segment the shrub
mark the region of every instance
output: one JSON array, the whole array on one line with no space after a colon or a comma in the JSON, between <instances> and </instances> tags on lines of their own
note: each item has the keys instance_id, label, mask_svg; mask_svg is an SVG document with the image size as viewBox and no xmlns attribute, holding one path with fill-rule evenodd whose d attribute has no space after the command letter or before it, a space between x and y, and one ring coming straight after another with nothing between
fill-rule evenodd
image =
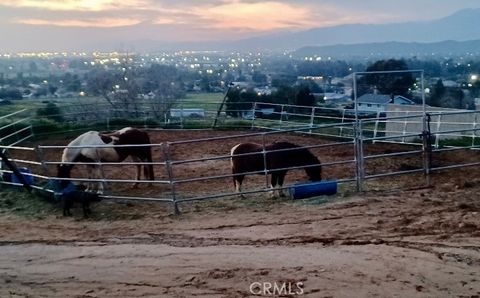
<instances>
[{"instance_id":1,"label":"shrub","mask_svg":"<svg viewBox=\"0 0 480 298\"><path fill-rule=\"evenodd\" d=\"M45 107L41 108L38 109L36 113L37 113L37 116L46 118L54 121L59 123L64 121L60 108L54 103L50 102L48 102Z\"/></svg>"},{"instance_id":2,"label":"shrub","mask_svg":"<svg viewBox=\"0 0 480 298\"><path fill-rule=\"evenodd\" d=\"M45 118L39 118L41 119L37 119L33 120L32 125L34 134L38 134L51 133L64 129L58 124L58 122L51 119Z\"/></svg>"}]
</instances>

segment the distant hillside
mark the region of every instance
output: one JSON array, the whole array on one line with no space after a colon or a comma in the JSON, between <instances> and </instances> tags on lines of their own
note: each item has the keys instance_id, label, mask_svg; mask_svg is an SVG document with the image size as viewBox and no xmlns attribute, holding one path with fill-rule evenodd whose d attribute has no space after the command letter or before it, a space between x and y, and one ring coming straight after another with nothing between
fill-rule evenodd
<instances>
[{"instance_id":1,"label":"distant hillside","mask_svg":"<svg viewBox=\"0 0 480 298\"><path fill-rule=\"evenodd\" d=\"M406 51L394 49L405 43L420 43L410 45L407 52L415 52L417 47L422 51L431 51L423 46L427 43L439 43L434 47L442 45L441 41L450 40L457 41L480 40L480 9L465 9L457 12L447 17L431 21L382 24L355 24L318 28L297 32L278 32L258 37L238 40L213 41L206 43L191 42L187 43L175 43L167 44L156 41L139 41L131 45L136 49L145 51L182 49L203 50L248 51L256 50L283 51L290 51L309 46L325 46L342 44L346 45L351 44L356 45L366 43L379 43L388 49L401 53ZM455 45L451 42L447 42L443 45L451 46L453 50L457 47L466 46L466 44ZM366 54L372 50L359 50L359 53ZM400 44L388 43L394 41ZM328 51L328 47L322 50ZM353 47L348 50L356 49Z\"/></svg>"},{"instance_id":2,"label":"distant hillside","mask_svg":"<svg viewBox=\"0 0 480 298\"><path fill-rule=\"evenodd\" d=\"M311 46L300 48L292 53L295 57L315 56L349 57L358 56L394 56L401 57L447 55L462 55L466 53L480 54L480 40L473 40L464 42L452 41L445 41L432 43L400 42L367 43L363 44L320 46Z\"/></svg>"},{"instance_id":3,"label":"distant hillside","mask_svg":"<svg viewBox=\"0 0 480 298\"><path fill-rule=\"evenodd\" d=\"M308 46L321 46L341 44L380 43L392 41L401 42L412 42L427 43L438 42L447 40L464 41L480 39L480 9L465 9L457 12L447 17L432 21L397 23L379 25L369 24L359 24L335 26L326 28L319 28L293 33L278 33L261 37L246 39L228 43L233 49L244 49L293 50Z\"/></svg>"}]
</instances>

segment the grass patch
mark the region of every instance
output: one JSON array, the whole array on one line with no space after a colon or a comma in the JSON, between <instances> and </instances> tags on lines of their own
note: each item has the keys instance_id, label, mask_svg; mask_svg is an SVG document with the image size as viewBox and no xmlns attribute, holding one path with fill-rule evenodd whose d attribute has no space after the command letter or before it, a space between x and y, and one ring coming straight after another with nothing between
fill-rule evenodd
<instances>
[{"instance_id":1,"label":"grass patch","mask_svg":"<svg viewBox=\"0 0 480 298\"><path fill-rule=\"evenodd\" d=\"M15 215L32 218L41 219L45 218L45 217L59 212L59 207L44 199L32 193L30 193L21 188L10 186L0 186L0 214L5 215Z\"/></svg>"},{"instance_id":2,"label":"grass patch","mask_svg":"<svg viewBox=\"0 0 480 298\"><path fill-rule=\"evenodd\" d=\"M463 138L451 139L443 139L439 140L438 145L439 143L439 147L446 147L450 146L457 147L462 147L479 146L480 144L480 138L478 138L478 137L474 139L471 137L461 137Z\"/></svg>"},{"instance_id":3,"label":"grass patch","mask_svg":"<svg viewBox=\"0 0 480 298\"><path fill-rule=\"evenodd\" d=\"M14 186L2 185L0 188L0 215L12 215L34 219L44 219L52 215L63 219L62 210L62 206L60 202L55 202L50 195L42 195L35 189L31 194L22 188ZM123 220L134 220L144 218L144 205L110 201L105 199L104 201L91 203L92 214L87 218L83 218L83 211L80 203L76 202L71 210L74 220L108 221Z\"/></svg>"},{"instance_id":4,"label":"grass patch","mask_svg":"<svg viewBox=\"0 0 480 298\"><path fill-rule=\"evenodd\" d=\"M225 95L222 93L187 93L184 99L181 100L192 102L205 103L205 102L214 103L221 103Z\"/></svg>"}]
</instances>

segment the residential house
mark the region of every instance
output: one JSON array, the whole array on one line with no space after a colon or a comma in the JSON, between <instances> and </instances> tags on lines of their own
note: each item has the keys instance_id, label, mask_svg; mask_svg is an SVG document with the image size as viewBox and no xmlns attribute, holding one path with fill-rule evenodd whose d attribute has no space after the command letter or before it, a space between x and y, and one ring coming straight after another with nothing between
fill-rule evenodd
<instances>
[{"instance_id":1,"label":"residential house","mask_svg":"<svg viewBox=\"0 0 480 298\"><path fill-rule=\"evenodd\" d=\"M369 114L384 113L386 110L388 104L407 105L416 105L413 101L403 96L398 95L393 97L393 98L389 95L381 94L377 94L365 94L359 97L356 102L359 113L364 114Z\"/></svg>"},{"instance_id":2,"label":"residential house","mask_svg":"<svg viewBox=\"0 0 480 298\"><path fill-rule=\"evenodd\" d=\"M391 103L391 104L404 105L415 105L415 102L403 96L399 95L396 95Z\"/></svg>"}]
</instances>

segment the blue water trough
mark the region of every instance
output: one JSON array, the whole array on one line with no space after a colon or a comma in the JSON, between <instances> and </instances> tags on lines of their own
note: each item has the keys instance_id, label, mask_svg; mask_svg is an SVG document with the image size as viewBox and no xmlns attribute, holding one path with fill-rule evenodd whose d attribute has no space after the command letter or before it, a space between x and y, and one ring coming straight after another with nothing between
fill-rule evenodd
<instances>
[{"instance_id":1,"label":"blue water trough","mask_svg":"<svg viewBox=\"0 0 480 298\"><path fill-rule=\"evenodd\" d=\"M28 185L32 185L34 181L33 182L33 178L31 170L25 167L22 167L18 168L18 170L21 176L22 175L25 181ZM21 179L15 174L12 174L11 178L11 182L16 183L22 183Z\"/></svg>"},{"instance_id":2,"label":"blue water trough","mask_svg":"<svg viewBox=\"0 0 480 298\"><path fill-rule=\"evenodd\" d=\"M332 195L337 193L337 182L333 180L331 181L325 181L308 183L304 183L292 185L289 189L290 196L294 199L302 199L316 196L327 195Z\"/></svg>"}]
</instances>

